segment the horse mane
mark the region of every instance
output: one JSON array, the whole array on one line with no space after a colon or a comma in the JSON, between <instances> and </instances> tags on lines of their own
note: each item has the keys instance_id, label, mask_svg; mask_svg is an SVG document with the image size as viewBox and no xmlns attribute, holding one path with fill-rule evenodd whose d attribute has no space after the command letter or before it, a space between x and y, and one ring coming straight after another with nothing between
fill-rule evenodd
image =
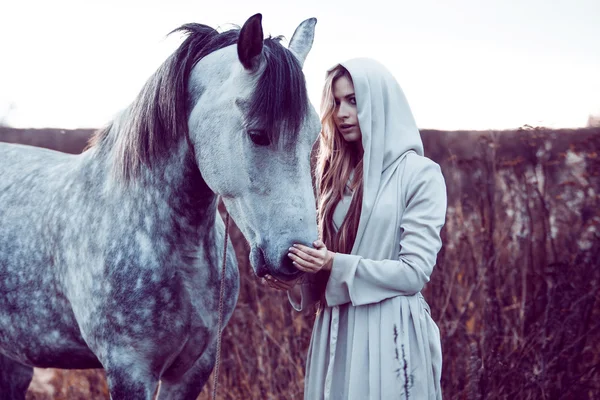
<instances>
[{"instance_id":1,"label":"horse mane","mask_svg":"<svg viewBox=\"0 0 600 400\"><path fill-rule=\"evenodd\" d=\"M236 28L221 33L204 24L189 23L181 26L170 33L183 32L188 35L183 43L158 69L148 80L137 97L120 119L112 121L108 126L94 133L86 148L100 147L112 137L116 175L127 181L138 176L142 165L151 167L157 159L168 154L171 146L183 138L188 138L188 120L190 109L188 90L189 75L197 62L210 53L237 43L240 29ZM249 120L259 120L269 133L271 142L277 145L280 141L279 133L283 132L284 139L295 137L300 129L308 108L308 97L302 68L292 53L280 44L281 37L264 39L263 53L267 63L250 101L248 115Z\"/></svg>"}]
</instances>

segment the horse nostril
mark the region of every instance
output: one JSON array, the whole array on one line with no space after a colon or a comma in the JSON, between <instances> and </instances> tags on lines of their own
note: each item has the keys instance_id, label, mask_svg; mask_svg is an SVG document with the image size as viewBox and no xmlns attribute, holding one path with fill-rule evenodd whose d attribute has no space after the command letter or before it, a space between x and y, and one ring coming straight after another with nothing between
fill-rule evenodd
<instances>
[{"instance_id":1,"label":"horse nostril","mask_svg":"<svg viewBox=\"0 0 600 400\"><path fill-rule=\"evenodd\" d=\"M265 260L265 255L262 249L258 246L251 248L250 257L251 263L255 271L255 274L259 277L263 277L269 273Z\"/></svg>"},{"instance_id":2,"label":"horse nostril","mask_svg":"<svg viewBox=\"0 0 600 400\"><path fill-rule=\"evenodd\" d=\"M262 277L263 277L268 274L268 269L266 265L264 251L259 246L258 251L258 263L256 267L256 272L257 276Z\"/></svg>"}]
</instances>

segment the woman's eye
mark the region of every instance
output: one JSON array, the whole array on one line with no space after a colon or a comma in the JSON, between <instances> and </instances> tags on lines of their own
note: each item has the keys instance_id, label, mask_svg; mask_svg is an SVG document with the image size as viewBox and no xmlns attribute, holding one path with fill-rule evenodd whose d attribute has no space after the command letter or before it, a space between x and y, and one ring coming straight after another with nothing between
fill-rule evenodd
<instances>
[{"instance_id":1,"label":"woman's eye","mask_svg":"<svg viewBox=\"0 0 600 400\"><path fill-rule=\"evenodd\" d=\"M356 99L354 98L350 98L349 101L352 105L356 105Z\"/></svg>"},{"instance_id":2,"label":"woman's eye","mask_svg":"<svg viewBox=\"0 0 600 400\"><path fill-rule=\"evenodd\" d=\"M247 132L251 139L253 143L259 146L267 146L270 144L270 140L268 136L265 131L261 130L248 130Z\"/></svg>"}]
</instances>

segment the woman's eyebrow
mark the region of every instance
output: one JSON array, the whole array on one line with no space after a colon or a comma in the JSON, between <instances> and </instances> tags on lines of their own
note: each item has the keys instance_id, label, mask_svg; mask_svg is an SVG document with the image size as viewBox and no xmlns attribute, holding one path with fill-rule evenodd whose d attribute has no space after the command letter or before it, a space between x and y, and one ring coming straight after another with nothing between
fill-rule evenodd
<instances>
[{"instance_id":1,"label":"woman's eyebrow","mask_svg":"<svg viewBox=\"0 0 600 400\"><path fill-rule=\"evenodd\" d=\"M355 93L353 92L348 94L342 97L345 99L347 99L351 97L355 97ZM335 96L334 95L334 100L339 100L339 98Z\"/></svg>"}]
</instances>

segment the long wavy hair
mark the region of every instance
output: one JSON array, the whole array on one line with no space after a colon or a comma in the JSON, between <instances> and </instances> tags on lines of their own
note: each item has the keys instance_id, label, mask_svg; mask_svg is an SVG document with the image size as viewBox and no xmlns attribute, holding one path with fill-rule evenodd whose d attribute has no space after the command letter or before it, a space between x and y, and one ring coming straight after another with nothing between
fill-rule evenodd
<instances>
[{"instance_id":1,"label":"long wavy hair","mask_svg":"<svg viewBox=\"0 0 600 400\"><path fill-rule=\"evenodd\" d=\"M350 73L342 65L338 65L328 72L324 86L321 102L321 120L322 128L319 139L315 172L318 203L318 224L320 237L330 251L350 254L356 237L362 204L363 192L363 149L360 141L347 143L335 125L334 118L337 108L333 92L333 87L338 78L346 77L352 81ZM334 210L343 197L347 184L354 193L346 216L338 231L334 230L333 219ZM353 170L354 172L351 183L349 180Z\"/></svg>"}]
</instances>

